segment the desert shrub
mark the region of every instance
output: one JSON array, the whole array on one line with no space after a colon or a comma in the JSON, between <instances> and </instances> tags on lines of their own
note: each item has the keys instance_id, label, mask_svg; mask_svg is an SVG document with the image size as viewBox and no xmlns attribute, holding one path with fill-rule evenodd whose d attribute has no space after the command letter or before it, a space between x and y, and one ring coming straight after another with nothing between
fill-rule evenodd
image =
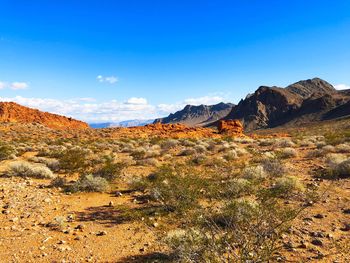
<instances>
[{"instance_id":1,"label":"desert shrub","mask_svg":"<svg viewBox=\"0 0 350 263\"><path fill-rule=\"evenodd\" d=\"M276 158L276 154L273 152L267 151L269 152L264 152L262 155L262 157L266 159L267 158L268 159L272 159Z\"/></svg>"},{"instance_id":2,"label":"desert shrub","mask_svg":"<svg viewBox=\"0 0 350 263\"><path fill-rule=\"evenodd\" d=\"M0 162L1 160L12 159L12 156L16 153L15 149L11 146L4 144L0 144Z\"/></svg>"},{"instance_id":3,"label":"desert shrub","mask_svg":"<svg viewBox=\"0 0 350 263\"><path fill-rule=\"evenodd\" d=\"M200 196L200 191L205 185L205 181L187 167L182 165L174 167L168 166L163 166L155 173L145 178L141 178L138 180L133 182L132 187L139 190L142 190L150 196L151 200L158 203L163 207L164 211L175 212L181 214L188 210L198 206L198 199Z\"/></svg>"},{"instance_id":4,"label":"desert shrub","mask_svg":"<svg viewBox=\"0 0 350 263\"><path fill-rule=\"evenodd\" d=\"M335 148L336 152L341 153L350 153L350 145L348 144L338 144L340 145L336 145Z\"/></svg>"},{"instance_id":5,"label":"desert shrub","mask_svg":"<svg viewBox=\"0 0 350 263\"><path fill-rule=\"evenodd\" d=\"M168 150L174 148L179 144L178 140L172 139L168 139L164 141L161 144L161 148L165 150Z\"/></svg>"},{"instance_id":6,"label":"desert shrub","mask_svg":"<svg viewBox=\"0 0 350 263\"><path fill-rule=\"evenodd\" d=\"M302 147L310 147L314 146L314 141L309 139L305 139L301 141L300 140L299 145Z\"/></svg>"},{"instance_id":7,"label":"desert shrub","mask_svg":"<svg viewBox=\"0 0 350 263\"><path fill-rule=\"evenodd\" d=\"M350 141L350 131L348 130L343 130L345 131L330 132L325 134L325 140L327 144L335 145Z\"/></svg>"},{"instance_id":8,"label":"desert shrub","mask_svg":"<svg viewBox=\"0 0 350 263\"><path fill-rule=\"evenodd\" d=\"M147 150L143 147L138 147L134 149L133 149L130 155L135 159L141 159L145 158L146 152Z\"/></svg>"},{"instance_id":9,"label":"desert shrub","mask_svg":"<svg viewBox=\"0 0 350 263\"><path fill-rule=\"evenodd\" d=\"M280 177L284 176L287 172L287 170L286 168L280 160L276 159L267 159L262 162L262 166L263 166L265 172L269 175L273 177Z\"/></svg>"},{"instance_id":10,"label":"desert shrub","mask_svg":"<svg viewBox=\"0 0 350 263\"><path fill-rule=\"evenodd\" d=\"M74 184L67 188L68 191L73 192L104 192L108 189L109 185L107 180L101 177L95 176L91 175L93 174L89 174L87 175L81 175L77 181Z\"/></svg>"},{"instance_id":11,"label":"desert shrub","mask_svg":"<svg viewBox=\"0 0 350 263\"><path fill-rule=\"evenodd\" d=\"M50 179L54 178L55 176L50 169L44 166L38 165L34 165L28 162L20 161L9 164L11 165L10 166L10 171L12 175L17 176L24 177L28 177Z\"/></svg>"},{"instance_id":12,"label":"desert shrub","mask_svg":"<svg viewBox=\"0 0 350 263\"><path fill-rule=\"evenodd\" d=\"M307 158L312 158L321 157L325 155L325 152L324 151L320 149L316 149L316 150L309 151L306 155Z\"/></svg>"},{"instance_id":13,"label":"desert shrub","mask_svg":"<svg viewBox=\"0 0 350 263\"><path fill-rule=\"evenodd\" d=\"M205 163L208 159L208 157L207 156L203 154L198 154L200 155L196 155L191 161L195 164L200 165Z\"/></svg>"},{"instance_id":14,"label":"desert shrub","mask_svg":"<svg viewBox=\"0 0 350 263\"><path fill-rule=\"evenodd\" d=\"M327 145L324 141L322 142L317 142L316 145L317 148L320 149Z\"/></svg>"},{"instance_id":15,"label":"desert shrub","mask_svg":"<svg viewBox=\"0 0 350 263\"><path fill-rule=\"evenodd\" d=\"M74 172L81 171L87 168L87 152L84 150L80 148L76 147L77 148L73 148L63 151L59 159L60 167L60 168L65 170L69 172Z\"/></svg>"},{"instance_id":16,"label":"desert shrub","mask_svg":"<svg viewBox=\"0 0 350 263\"><path fill-rule=\"evenodd\" d=\"M151 149L147 149L144 155L145 158L152 158L160 156L161 154L160 150L156 149L152 149L154 148Z\"/></svg>"},{"instance_id":17,"label":"desert shrub","mask_svg":"<svg viewBox=\"0 0 350 263\"><path fill-rule=\"evenodd\" d=\"M286 177L278 178L275 183L272 187L272 192L277 195L275 196L283 197L287 197L293 194L302 192L304 191L304 187L297 177L291 176L284 176Z\"/></svg>"},{"instance_id":18,"label":"desert shrub","mask_svg":"<svg viewBox=\"0 0 350 263\"><path fill-rule=\"evenodd\" d=\"M249 153L248 152L246 149L242 148L236 148L235 150L238 155L239 156L243 156Z\"/></svg>"},{"instance_id":19,"label":"desert shrub","mask_svg":"<svg viewBox=\"0 0 350 263\"><path fill-rule=\"evenodd\" d=\"M297 157L298 155L298 151L293 148L285 148L278 151L278 156L282 158L290 158Z\"/></svg>"},{"instance_id":20,"label":"desert shrub","mask_svg":"<svg viewBox=\"0 0 350 263\"><path fill-rule=\"evenodd\" d=\"M270 146L274 145L275 141L271 139L260 139L259 142L259 146Z\"/></svg>"},{"instance_id":21,"label":"desert shrub","mask_svg":"<svg viewBox=\"0 0 350 263\"><path fill-rule=\"evenodd\" d=\"M322 151L325 153L332 153L336 151L334 146L330 145L324 145L326 146L322 147Z\"/></svg>"},{"instance_id":22,"label":"desert shrub","mask_svg":"<svg viewBox=\"0 0 350 263\"><path fill-rule=\"evenodd\" d=\"M259 181L264 179L265 177L266 179L266 174L264 169L263 166L259 165L257 166L250 166L243 169L242 174L242 178L251 181Z\"/></svg>"},{"instance_id":23,"label":"desert shrub","mask_svg":"<svg viewBox=\"0 0 350 263\"><path fill-rule=\"evenodd\" d=\"M67 185L67 181L66 178L58 176L58 177L55 178L51 180L50 186L53 187L58 187L62 188L66 186Z\"/></svg>"},{"instance_id":24,"label":"desert shrub","mask_svg":"<svg viewBox=\"0 0 350 263\"><path fill-rule=\"evenodd\" d=\"M326 160L326 164L332 169L339 165L341 163L346 160L346 156L341 154L328 154Z\"/></svg>"},{"instance_id":25,"label":"desert shrub","mask_svg":"<svg viewBox=\"0 0 350 263\"><path fill-rule=\"evenodd\" d=\"M48 145L41 148L38 153L38 156L46 156L54 158L58 158L62 156L62 155L67 149L65 146L61 145Z\"/></svg>"},{"instance_id":26,"label":"desert shrub","mask_svg":"<svg viewBox=\"0 0 350 263\"><path fill-rule=\"evenodd\" d=\"M181 141L181 145L187 147L193 147L197 144L195 142L187 139L182 139Z\"/></svg>"},{"instance_id":27,"label":"desert shrub","mask_svg":"<svg viewBox=\"0 0 350 263\"><path fill-rule=\"evenodd\" d=\"M239 178L235 178L237 179L234 179L224 183L223 191L223 195L227 198L237 198L246 195L251 194L253 191L254 186L252 182L246 179Z\"/></svg>"},{"instance_id":28,"label":"desert shrub","mask_svg":"<svg viewBox=\"0 0 350 263\"><path fill-rule=\"evenodd\" d=\"M350 175L350 159L345 160L335 165L331 168L331 173L333 176L342 177L349 177Z\"/></svg>"},{"instance_id":29,"label":"desert shrub","mask_svg":"<svg viewBox=\"0 0 350 263\"><path fill-rule=\"evenodd\" d=\"M139 160L137 161L137 165L150 166L155 166L155 167L159 166L159 161L157 159L153 158L147 158L145 159Z\"/></svg>"},{"instance_id":30,"label":"desert shrub","mask_svg":"<svg viewBox=\"0 0 350 263\"><path fill-rule=\"evenodd\" d=\"M291 221L297 216L300 210L285 206L280 204L276 198L264 196L264 198L252 199L244 198L238 199L225 203L223 207L218 211L214 211L210 209L206 211L202 210L194 223L194 227L183 230L173 231L166 238L167 243L172 250L174 260L178 262L274 262L278 256L277 253L280 247L278 242L283 234L286 233Z\"/></svg>"},{"instance_id":31,"label":"desert shrub","mask_svg":"<svg viewBox=\"0 0 350 263\"><path fill-rule=\"evenodd\" d=\"M54 159L50 159L43 157L35 157L37 156L30 158L29 160L33 162L45 164L50 170L54 171L58 171L60 169L60 165L58 160Z\"/></svg>"},{"instance_id":32,"label":"desert shrub","mask_svg":"<svg viewBox=\"0 0 350 263\"><path fill-rule=\"evenodd\" d=\"M285 138L283 138L276 141L276 146L279 147L283 148L288 147L294 147L295 145L295 144L291 139Z\"/></svg>"},{"instance_id":33,"label":"desert shrub","mask_svg":"<svg viewBox=\"0 0 350 263\"><path fill-rule=\"evenodd\" d=\"M94 175L95 176L103 178L110 182L113 181L119 177L120 177L122 171L125 166L124 164L120 163L115 163L113 159L113 158L110 157L108 156L104 158L104 162L102 166L93 173Z\"/></svg>"},{"instance_id":34,"label":"desert shrub","mask_svg":"<svg viewBox=\"0 0 350 263\"><path fill-rule=\"evenodd\" d=\"M187 156L194 155L196 152L196 150L192 148L186 148L182 150L179 154L179 156Z\"/></svg>"},{"instance_id":35,"label":"desert shrub","mask_svg":"<svg viewBox=\"0 0 350 263\"><path fill-rule=\"evenodd\" d=\"M194 150L198 153L205 153L206 151L206 146L202 145L196 145L194 148Z\"/></svg>"},{"instance_id":36,"label":"desert shrub","mask_svg":"<svg viewBox=\"0 0 350 263\"><path fill-rule=\"evenodd\" d=\"M228 161L230 161L238 158L238 155L236 151L235 150L231 150L229 151L223 155L223 158Z\"/></svg>"}]
</instances>

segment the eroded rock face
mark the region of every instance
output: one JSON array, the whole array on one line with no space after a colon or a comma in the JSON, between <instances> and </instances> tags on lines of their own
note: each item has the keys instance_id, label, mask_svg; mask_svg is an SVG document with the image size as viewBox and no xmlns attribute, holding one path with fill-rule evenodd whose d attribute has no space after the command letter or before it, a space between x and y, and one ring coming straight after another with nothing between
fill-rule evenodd
<instances>
[{"instance_id":1,"label":"eroded rock face","mask_svg":"<svg viewBox=\"0 0 350 263\"><path fill-rule=\"evenodd\" d=\"M238 120L220 120L218 124L218 130L220 134L227 134L235 136L242 136L243 134L243 127L242 123Z\"/></svg>"},{"instance_id":2,"label":"eroded rock face","mask_svg":"<svg viewBox=\"0 0 350 263\"><path fill-rule=\"evenodd\" d=\"M36 109L25 107L13 102L0 102L0 122L11 123L19 123L23 124L34 123L38 123L50 128L55 129L85 129L89 127L87 123L70 118L63 116L58 115L40 111Z\"/></svg>"}]
</instances>

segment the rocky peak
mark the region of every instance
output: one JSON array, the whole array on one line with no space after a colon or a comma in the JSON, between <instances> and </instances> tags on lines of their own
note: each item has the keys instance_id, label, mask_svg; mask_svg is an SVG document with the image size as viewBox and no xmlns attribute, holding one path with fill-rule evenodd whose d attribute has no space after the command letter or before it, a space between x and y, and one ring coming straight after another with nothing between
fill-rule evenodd
<instances>
[{"instance_id":1,"label":"rocky peak","mask_svg":"<svg viewBox=\"0 0 350 263\"><path fill-rule=\"evenodd\" d=\"M300 81L288 86L286 89L287 90L292 93L296 94L304 98L307 98L311 96L316 93L319 94L331 94L336 92L336 89L329 83L319 78L315 78L311 79L305 80Z\"/></svg>"}]
</instances>

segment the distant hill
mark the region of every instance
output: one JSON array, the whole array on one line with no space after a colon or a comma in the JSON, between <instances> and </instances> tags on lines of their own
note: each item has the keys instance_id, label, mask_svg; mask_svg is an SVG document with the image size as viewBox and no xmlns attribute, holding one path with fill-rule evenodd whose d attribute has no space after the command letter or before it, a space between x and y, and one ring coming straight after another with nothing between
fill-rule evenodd
<instances>
[{"instance_id":1,"label":"distant hill","mask_svg":"<svg viewBox=\"0 0 350 263\"><path fill-rule=\"evenodd\" d=\"M282 125L298 125L305 123L316 121L321 121L325 119L336 118L342 117L348 115L349 111L348 107L350 99L350 95L348 91L337 91L330 83L318 78L317 78L297 82L285 88L261 86L254 93L249 95L245 99L240 101L238 105L232 108L231 112L222 119L238 119L242 121L246 130L254 130L264 128L270 128Z\"/></svg>"},{"instance_id":2,"label":"distant hill","mask_svg":"<svg viewBox=\"0 0 350 263\"><path fill-rule=\"evenodd\" d=\"M188 126L204 126L209 125L226 116L232 109L234 105L230 103L220 103L215 105L201 105L197 106L189 105L185 106L185 108L172 114L171 113L168 117L157 119L153 123L161 123L165 124L176 123L180 123L184 124Z\"/></svg>"},{"instance_id":3,"label":"distant hill","mask_svg":"<svg viewBox=\"0 0 350 263\"><path fill-rule=\"evenodd\" d=\"M7 123L19 123L23 124L32 123L37 123L53 129L84 129L89 128L87 123L70 118L63 116L46 112L41 111L27 107L23 106L13 102L0 102L0 122Z\"/></svg>"},{"instance_id":4,"label":"distant hill","mask_svg":"<svg viewBox=\"0 0 350 263\"><path fill-rule=\"evenodd\" d=\"M154 122L153 118L152 120L129 120L118 122L97 123L92 123L89 125L93 128L103 128L120 127L129 127L144 126L148 124L150 124Z\"/></svg>"}]
</instances>

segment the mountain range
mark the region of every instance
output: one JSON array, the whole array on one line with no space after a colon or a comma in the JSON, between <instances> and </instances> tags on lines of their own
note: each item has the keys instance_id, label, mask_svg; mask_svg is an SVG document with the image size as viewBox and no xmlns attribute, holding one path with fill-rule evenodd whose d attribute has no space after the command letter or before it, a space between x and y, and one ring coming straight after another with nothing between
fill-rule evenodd
<instances>
[{"instance_id":1,"label":"mountain range","mask_svg":"<svg viewBox=\"0 0 350 263\"><path fill-rule=\"evenodd\" d=\"M236 105L229 103L221 103L214 105L198 105L200 106L187 105L181 110L171 114L167 117L154 120L132 120L115 123L111 122L105 123L89 124L93 128L125 127L138 126L143 126L152 123L161 123L166 124L175 123L179 123L194 127L205 127L216 126L220 120L225 120L236 119L242 122L246 131L275 127L284 125L289 126L301 125L305 123L327 120L350 116L350 90L336 90L330 83L318 78L303 80L290 85L284 88L275 86L271 87L265 86L260 86L253 94L249 94ZM53 129L84 129L90 127L87 123L70 118L33 109L11 102L0 102L0 122L25 123L39 123Z\"/></svg>"},{"instance_id":2,"label":"mountain range","mask_svg":"<svg viewBox=\"0 0 350 263\"><path fill-rule=\"evenodd\" d=\"M135 119L137 120L128 120L117 122L96 123L89 123L90 127L95 128L105 128L122 127L127 127L144 126L150 124L154 122L154 119L148 120L141 120Z\"/></svg>"},{"instance_id":3,"label":"mountain range","mask_svg":"<svg viewBox=\"0 0 350 263\"><path fill-rule=\"evenodd\" d=\"M233 104L229 103L221 103L214 105L202 105L196 106L190 105L186 105L185 108L172 114L171 113L168 117L157 119L153 123L162 123L166 124L175 123L180 123L184 124L188 126L206 126L219 120L223 118L229 114L234 106Z\"/></svg>"},{"instance_id":4,"label":"mountain range","mask_svg":"<svg viewBox=\"0 0 350 263\"><path fill-rule=\"evenodd\" d=\"M188 105L182 110L172 114L165 118L157 119L156 122L167 123L174 123L178 122L192 126L216 126L219 120L237 119L243 122L244 128L248 131L265 128L271 128L282 125L298 125L305 123L342 117L350 115L350 90L346 90L338 91L329 83L319 78L312 78L314 79L303 80L290 85L284 88L276 87L260 86L253 94L249 94L246 98L241 100L237 105L221 103L209 106L204 105L196 106L192 106Z\"/></svg>"}]
</instances>

